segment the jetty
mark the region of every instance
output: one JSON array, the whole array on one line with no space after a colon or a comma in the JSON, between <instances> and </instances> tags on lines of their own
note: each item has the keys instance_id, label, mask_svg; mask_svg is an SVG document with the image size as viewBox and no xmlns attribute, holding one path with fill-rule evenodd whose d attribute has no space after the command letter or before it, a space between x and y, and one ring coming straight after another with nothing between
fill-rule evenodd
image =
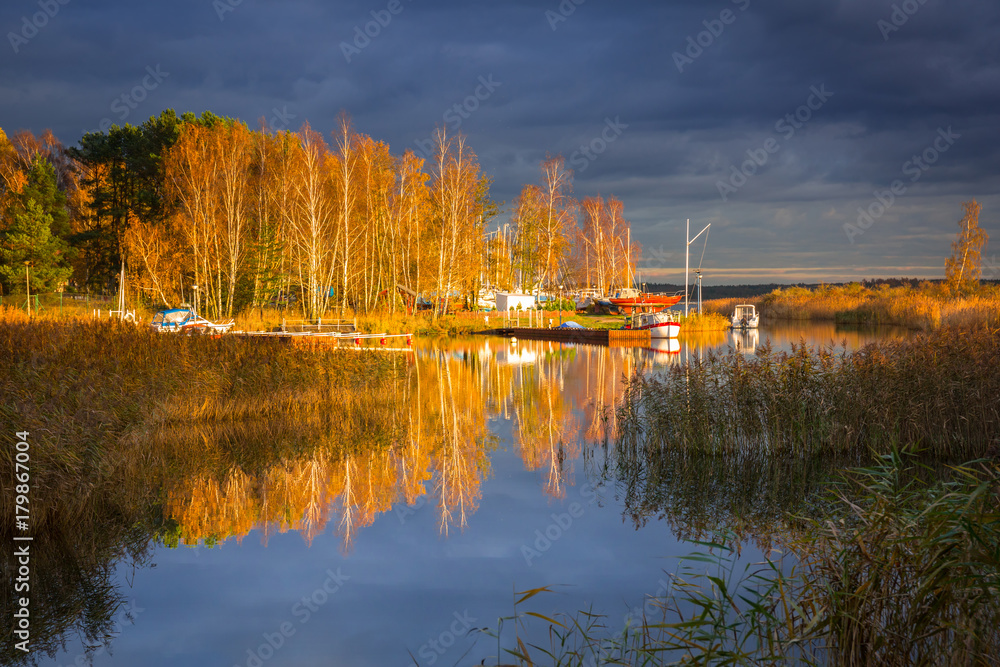
<instances>
[{"instance_id":1,"label":"jetty","mask_svg":"<svg viewBox=\"0 0 1000 667\"><path fill-rule=\"evenodd\" d=\"M396 334L376 333L366 334L354 332L349 333L332 331L326 332L307 331L303 332L280 331L266 332L256 332L234 331L226 335L236 337L275 340L280 342L298 345L330 344L345 349L393 351L412 351L412 333ZM388 347L391 342L398 344L404 342L398 339L405 339L405 347ZM371 344L377 341L378 345Z\"/></svg>"},{"instance_id":2,"label":"jetty","mask_svg":"<svg viewBox=\"0 0 1000 667\"><path fill-rule=\"evenodd\" d=\"M508 327L487 330L476 332L481 335L490 335L531 340L541 340L574 343L581 343L612 346L621 345L627 346L644 345L649 345L651 341L650 332L646 330L600 329L571 329L549 328Z\"/></svg>"}]
</instances>

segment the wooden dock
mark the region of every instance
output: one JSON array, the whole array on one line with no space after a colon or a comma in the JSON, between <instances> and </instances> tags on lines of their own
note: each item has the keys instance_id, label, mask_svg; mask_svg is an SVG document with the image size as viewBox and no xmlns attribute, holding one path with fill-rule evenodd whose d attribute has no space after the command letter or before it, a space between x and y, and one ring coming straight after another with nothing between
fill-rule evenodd
<instances>
[{"instance_id":1,"label":"wooden dock","mask_svg":"<svg viewBox=\"0 0 1000 667\"><path fill-rule=\"evenodd\" d=\"M651 338L648 330L594 329L523 328L517 327L481 331L476 333L484 335L492 335L531 340L540 340L575 343L584 343L613 346L649 346Z\"/></svg>"},{"instance_id":2,"label":"wooden dock","mask_svg":"<svg viewBox=\"0 0 1000 667\"><path fill-rule=\"evenodd\" d=\"M412 334L373 334L322 332L244 332L240 331L226 334L228 336L251 338L259 340L272 340L299 346L331 345L344 349L392 351L412 351ZM399 343L404 338L406 347L389 347L391 342Z\"/></svg>"}]
</instances>

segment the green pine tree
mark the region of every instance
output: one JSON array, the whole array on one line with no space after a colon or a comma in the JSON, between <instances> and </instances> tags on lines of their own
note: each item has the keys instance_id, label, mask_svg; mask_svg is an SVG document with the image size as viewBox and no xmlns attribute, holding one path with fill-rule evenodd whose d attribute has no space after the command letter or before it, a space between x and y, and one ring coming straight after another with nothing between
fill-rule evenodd
<instances>
[{"instance_id":1,"label":"green pine tree","mask_svg":"<svg viewBox=\"0 0 1000 667\"><path fill-rule=\"evenodd\" d=\"M29 275L31 293L44 293L57 291L60 285L66 283L72 274L72 268L66 265L69 247L65 241L52 234L53 217L32 199L28 199L24 206L12 216L12 221L0 236L0 277L7 292L24 292Z\"/></svg>"},{"instance_id":2,"label":"green pine tree","mask_svg":"<svg viewBox=\"0 0 1000 667\"><path fill-rule=\"evenodd\" d=\"M36 155L27 176L27 183L17 197L17 202L22 210L26 209L28 200L34 200L52 219L50 227L52 234L64 240L69 239L71 232L68 208L65 194L58 187L55 169L50 161L41 155Z\"/></svg>"}]
</instances>

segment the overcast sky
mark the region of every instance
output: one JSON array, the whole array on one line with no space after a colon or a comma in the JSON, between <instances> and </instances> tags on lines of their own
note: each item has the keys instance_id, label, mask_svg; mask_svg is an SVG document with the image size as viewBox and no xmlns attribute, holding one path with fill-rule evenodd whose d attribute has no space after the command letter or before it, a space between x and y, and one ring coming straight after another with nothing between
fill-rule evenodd
<instances>
[{"instance_id":1,"label":"overcast sky","mask_svg":"<svg viewBox=\"0 0 1000 667\"><path fill-rule=\"evenodd\" d=\"M395 154L420 147L438 124L464 133L494 182L493 197L510 205L524 183L537 182L545 154L562 154L575 172L575 196L614 195L622 199L636 239L643 245L642 280L683 281L685 220L691 218L692 235L711 222L704 266L707 283L843 280L884 276L941 277L964 201L975 197L984 205L981 224L995 240L987 249L984 277L1000 278L1000 62L1000 4L994 0L750 0L682 1L584 0L500 2L443 0L182 0L149 4L119 0L5 0L0 8L0 127L7 131L52 129L66 145L109 123L139 123L166 108L231 116L296 129L306 120L328 135L341 108L351 115L358 130L388 143ZM701 238L691 246L693 266L701 257Z\"/></svg>"}]
</instances>

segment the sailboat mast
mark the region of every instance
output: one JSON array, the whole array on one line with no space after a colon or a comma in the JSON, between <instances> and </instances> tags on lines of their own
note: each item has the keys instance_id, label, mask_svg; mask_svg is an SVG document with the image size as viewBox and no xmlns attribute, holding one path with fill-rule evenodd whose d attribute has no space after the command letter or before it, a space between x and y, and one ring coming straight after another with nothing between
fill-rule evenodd
<instances>
[{"instance_id":1,"label":"sailboat mast","mask_svg":"<svg viewBox=\"0 0 1000 667\"><path fill-rule=\"evenodd\" d=\"M688 317L689 302L688 289L689 253L690 239L689 241L690 224L690 220L687 218L686 229L685 263L685 317Z\"/></svg>"},{"instance_id":2,"label":"sailboat mast","mask_svg":"<svg viewBox=\"0 0 1000 667\"><path fill-rule=\"evenodd\" d=\"M631 263L631 253L630 230L630 225L627 229L627 237L626 258L627 274L629 278L629 286L634 288L634 277L632 272Z\"/></svg>"}]
</instances>

